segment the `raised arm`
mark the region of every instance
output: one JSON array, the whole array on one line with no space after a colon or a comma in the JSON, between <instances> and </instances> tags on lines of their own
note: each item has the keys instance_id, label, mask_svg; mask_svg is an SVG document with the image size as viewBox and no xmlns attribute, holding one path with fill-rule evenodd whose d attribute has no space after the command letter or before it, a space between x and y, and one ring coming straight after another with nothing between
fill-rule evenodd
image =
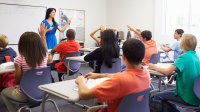
<instances>
[{"instance_id":1,"label":"raised arm","mask_svg":"<svg viewBox=\"0 0 200 112\"><path fill-rule=\"evenodd\" d=\"M46 40L46 36L45 35L48 30L43 22L38 29L38 33L40 34L42 41L47 48Z\"/></svg>"},{"instance_id":2,"label":"raised arm","mask_svg":"<svg viewBox=\"0 0 200 112\"><path fill-rule=\"evenodd\" d=\"M68 26L69 24L70 26L71 20L72 19L68 19L68 20L63 27L59 26L58 25L58 29L60 32L64 32Z\"/></svg>"},{"instance_id":3,"label":"raised arm","mask_svg":"<svg viewBox=\"0 0 200 112\"><path fill-rule=\"evenodd\" d=\"M101 26L95 30L91 33L90 32L90 36L96 41L96 43L100 44L100 38L99 38L95 36L96 32L101 31L103 31L105 28L102 26Z\"/></svg>"},{"instance_id":4,"label":"raised arm","mask_svg":"<svg viewBox=\"0 0 200 112\"><path fill-rule=\"evenodd\" d=\"M128 29L131 31L132 31L141 37L142 37L141 34L141 32L139 31L136 30L138 29L134 29L136 28L129 26L131 25L127 25Z\"/></svg>"},{"instance_id":5,"label":"raised arm","mask_svg":"<svg viewBox=\"0 0 200 112\"><path fill-rule=\"evenodd\" d=\"M171 75L173 71L175 71L177 69L176 66L172 65L168 68L162 68L157 66L153 64L149 64L149 69L151 69L157 71L166 75Z\"/></svg>"}]
</instances>

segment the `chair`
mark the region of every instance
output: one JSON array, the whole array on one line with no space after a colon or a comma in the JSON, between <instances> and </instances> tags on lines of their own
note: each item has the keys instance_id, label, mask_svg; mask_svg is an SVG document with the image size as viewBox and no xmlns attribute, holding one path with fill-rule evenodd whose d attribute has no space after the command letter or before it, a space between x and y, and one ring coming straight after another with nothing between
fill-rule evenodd
<instances>
[{"instance_id":1,"label":"chair","mask_svg":"<svg viewBox=\"0 0 200 112\"><path fill-rule=\"evenodd\" d=\"M39 84L40 85L47 84L52 82L51 77L50 71L51 72L49 67L45 67L47 68L36 69L32 69L24 72L22 78L20 82L20 88L23 93L27 96L28 100L27 102L23 102L23 103L15 101L10 99L12 103L19 104L17 105L22 105L22 107L18 109L18 112L20 112L23 110L21 109L26 109L30 111L31 111L30 108L34 107L39 106L42 101L42 100L44 93L44 92L38 89ZM58 110L56 103L52 100L50 99L45 100L48 101L50 101L55 107L58 112ZM48 98L48 96L44 97L47 98Z\"/></svg>"},{"instance_id":2,"label":"chair","mask_svg":"<svg viewBox=\"0 0 200 112\"><path fill-rule=\"evenodd\" d=\"M160 54L159 53L155 53L154 55L153 53L150 59L150 63L157 64L159 61L160 63Z\"/></svg>"},{"instance_id":3,"label":"chair","mask_svg":"<svg viewBox=\"0 0 200 112\"><path fill-rule=\"evenodd\" d=\"M81 62L69 60L64 59L64 64L67 68L67 75L69 75L69 76L74 74L78 72L80 68L81 64ZM66 57L64 58L71 57L80 56L80 52L74 52L66 54ZM63 81L64 79L64 74L62 77Z\"/></svg>"},{"instance_id":4,"label":"chair","mask_svg":"<svg viewBox=\"0 0 200 112\"><path fill-rule=\"evenodd\" d=\"M150 112L149 103L150 92L150 88L147 89L141 92L136 93L132 93L124 97L120 103L118 108L117 111L118 112Z\"/></svg>"},{"instance_id":5,"label":"chair","mask_svg":"<svg viewBox=\"0 0 200 112\"><path fill-rule=\"evenodd\" d=\"M107 67L107 66L104 61L103 64L101 66L100 72L103 73L114 73L121 72L121 59L119 58L113 58L112 61L112 68Z\"/></svg>"},{"instance_id":6,"label":"chair","mask_svg":"<svg viewBox=\"0 0 200 112\"><path fill-rule=\"evenodd\" d=\"M173 101L167 101L171 104L176 105L183 108L190 109L196 111L200 111L200 104L199 106L195 106L187 105ZM200 100L200 75L198 75L198 76L194 83L193 90L198 99Z\"/></svg>"}]
</instances>

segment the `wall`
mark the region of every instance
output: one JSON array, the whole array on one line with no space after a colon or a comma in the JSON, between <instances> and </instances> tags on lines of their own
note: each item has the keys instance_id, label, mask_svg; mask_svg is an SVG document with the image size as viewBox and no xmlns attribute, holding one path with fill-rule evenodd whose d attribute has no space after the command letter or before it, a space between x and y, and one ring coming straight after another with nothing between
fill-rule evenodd
<instances>
[{"instance_id":1,"label":"wall","mask_svg":"<svg viewBox=\"0 0 200 112\"><path fill-rule=\"evenodd\" d=\"M107 3L107 25L110 27L115 27L120 30L125 31L125 37L126 35L127 29L126 25L131 25L142 30L149 30L153 32L154 32L154 4L155 4L154 0L108 0Z\"/></svg>"},{"instance_id":2,"label":"wall","mask_svg":"<svg viewBox=\"0 0 200 112\"><path fill-rule=\"evenodd\" d=\"M47 0L1 0L0 3L18 4L27 5L40 6L53 7L57 9L57 11L60 9L58 8L71 9L75 9L84 10L86 11L85 16L85 45L86 47L90 46L94 46L94 42L89 36L90 32L94 30L97 27L101 25L105 25L106 23L106 0L51 0L53 1ZM55 20L59 22L58 16L59 18L59 13L57 13ZM58 30L57 32L57 38L59 35Z\"/></svg>"}]
</instances>

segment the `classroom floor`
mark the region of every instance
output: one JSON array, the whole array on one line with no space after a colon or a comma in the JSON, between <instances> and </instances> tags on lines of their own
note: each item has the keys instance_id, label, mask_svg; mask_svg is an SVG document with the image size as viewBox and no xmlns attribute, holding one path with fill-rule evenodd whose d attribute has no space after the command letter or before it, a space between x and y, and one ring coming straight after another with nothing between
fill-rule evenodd
<instances>
[{"instance_id":1,"label":"classroom floor","mask_svg":"<svg viewBox=\"0 0 200 112\"><path fill-rule=\"evenodd\" d=\"M50 98L54 100L58 106L58 107L60 111L61 112L85 112L85 111L82 107L72 104L71 104L65 100L63 100L57 97L53 96L50 95ZM80 69L80 72L83 74L85 74L89 72L92 72L92 69L89 68L88 65L82 65ZM96 104L96 101L94 100L88 100L86 101L82 101L78 102L78 103L90 106L92 106ZM55 108L54 107L51 103L46 103L45 110L49 112L56 112ZM2 102L0 97L0 112L8 112L4 104ZM39 107L31 108L32 112L40 112L41 106L37 106ZM52 75L55 81L58 81L57 74L57 72L53 71L52 70ZM158 87L157 83L153 83L153 87L154 85L156 89ZM172 89L175 87L173 86L168 86L167 89ZM70 76L67 78L72 79L74 78L74 76ZM157 82L157 79L154 79L155 82ZM187 111L189 110L185 111L185 112L189 112ZM165 88L160 88L163 89Z\"/></svg>"}]
</instances>

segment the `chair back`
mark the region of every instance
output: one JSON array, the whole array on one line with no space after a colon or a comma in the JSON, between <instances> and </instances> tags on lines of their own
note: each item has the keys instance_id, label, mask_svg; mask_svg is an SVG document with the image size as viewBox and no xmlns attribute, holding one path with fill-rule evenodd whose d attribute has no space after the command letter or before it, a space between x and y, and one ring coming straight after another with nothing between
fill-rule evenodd
<instances>
[{"instance_id":1,"label":"chair back","mask_svg":"<svg viewBox=\"0 0 200 112\"><path fill-rule=\"evenodd\" d=\"M150 112L149 103L150 92L150 88L147 89L141 92L135 93L130 94L124 97L120 103L119 108L118 106L117 112Z\"/></svg>"},{"instance_id":2,"label":"chair back","mask_svg":"<svg viewBox=\"0 0 200 112\"><path fill-rule=\"evenodd\" d=\"M70 60L71 61L64 59L64 64L71 73L76 73L79 69L81 65L81 62L74 61ZM65 58L70 57L80 56L80 52L74 52L66 54ZM68 62L69 62L69 63L68 64Z\"/></svg>"},{"instance_id":3,"label":"chair back","mask_svg":"<svg viewBox=\"0 0 200 112\"><path fill-rule=\"evenodd\" d=\"M195 81L193 89L195 94L198 98L200 101L200 75L198 75L197 79Z\"/></svg>"},{"instance_id":4,"label":"chair back","mask_svg":"<svg viewBox=\"0 0 200 112\"><path fill-rule=\"evenodd\" d=\"M155 64L157 64L159 62L160 58L160 54L159 53L155 53L154 55L153 53L150 59L150 63Z\"/></svg>"},{"instance_id":5,"label":"chair back","mask_svg":"<svg viewBox=\"0 0 200 112\"><path fill-rule=\"evenodd\" d=\"M1 57L0 55L0 64L7 62L13 61L15 59L11 56L3 56Z\"/></svg>"},{"instance_id":6,"label":"chair back","mask_svg":"<svg viewBox=\"0 0 200 112\"><path fill-rule=\"evenodd\" d=\"M102 63L100 71L102 73L114 73L121 72L121 59L119 58L113 58L112 61L112 66L110 69L105 63L105 62Z\"/></svg>"},{"instance_id":7,"label":"chair back","mask_svg":"<svg viewBox=\"0 0 200 112\"><path fill-rule=\"evenodd\" d=\"M20 82L20 88L25 95L26 95L28 99L28 100L27 104L28 103L31 105L36 105L41 103L43 95L44 95L44 92L38 89L39 84L40 85L47 84L52 82L51 78L51 74L50 71L51 73L50 67L46 67L46 68L35 69L31 69L27 71L24 72L22 78Z\"/></svg>"}]
</instances>

